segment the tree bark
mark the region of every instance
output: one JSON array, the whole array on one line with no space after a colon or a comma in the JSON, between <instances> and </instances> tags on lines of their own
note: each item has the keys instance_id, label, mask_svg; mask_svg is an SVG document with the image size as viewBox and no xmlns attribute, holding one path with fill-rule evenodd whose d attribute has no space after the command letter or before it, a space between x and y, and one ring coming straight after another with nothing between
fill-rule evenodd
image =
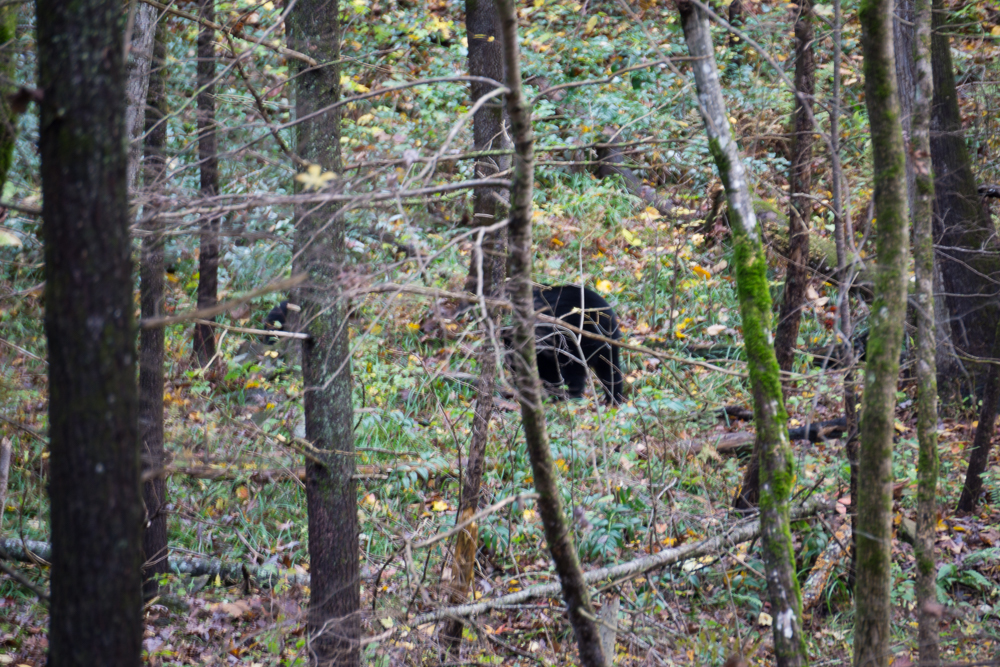
<instances>
[{"instance_id":1,"label":"tree bark","mask_svg":"<svg viewBox=\"0 0 1000 667\"><path fill-rule=\"evenodd\" d=\"M1000 275L1000 260L995 239L996 230L990 218L981 205L966 143L958 103L948 35L943 29L946 12L942 0L933 2L931 52L934 97L931 120L931 150L935 177L936 229L939 262L947 295L946 302L952 317L951 326L952 341L959 350L978 357L987 357L992 349L995 325L1000 315L996 300L996 285Z\"/></svg>"},{"instance_id":2,"label":"tree bark","mask_svg":"<svg viewBox=\"0 0 1000 667\"><path fill-rule=\"evenodd\" d=\"M197 82L198 86L197 105L197 125L199 141L200 185L201 195L209 197L219 193L218 151L216 127L215 88L216 63L214 45L215 31L202 25L198 38ZM219 251L218 234L220 223L218 218L213 218L202 225L199 254L199 278L197 292L197 304L199 309L209 308L217 304ZM201 366L207 365L215 355L215 330L210 324L195 324L193 346L195 357ZM214 22L215 0L202 0L199 16L206 21ZM214 321L214 317L206 319Z\"/></svg>"},{"instance_id":3,"label":"tree bark","mask_svg":"<svg viewBox=\"0 0 1000 667\"><path fill-rule=\"evenodd\" d=\"M994 363L988 369L979 417L970 453L967 473L957 508L961 512L974 512L982 492L982 475L988 464L1000 396L1000 365ZM998 327L991 356L995 360L1000 360L1000 321Z\"/></svg>"},{"instance_id":4,"label":"tree bark","mask_svg":"<svg viewBox=\"0 0 1000 667\"><path fill-rule=\"evenodd\" d=\"M918 80L915 25L916 7L914 0L895 0L895 12L897 19L893 24L896 61L896 72L901 108L901 118L904 137L912 140L914 129ZM933 329L935 336L935 364L939 389L945 390L945 401L955 395L957 390L956 381L963 376L964 370L952 344L950 318L944 294L943 279L939 262L934 262L933 285L935 289L934 303L935 323ZM912 212L916 208L917 186L916 158L911 150L906 153L906 177L909 207Z\"/></svg>"},{"instance_id":5,"label":"tree bark","mask_svg":"<svg viewBox=\"0 0 1000 667\"><path fill-rule=\"evenodd\" d=\"M17 133L17 122L19 114L15 112L8 97L14 92L15 72L17 62L16 43L17 16L19 5L14 4L0 7L0 43L3 49L0 53L0 195L2 195L12 163Z\"/></svg>"},{"instance_id":6,"label":"tree bark","mask_svg":"<svg viewBox=\"0 0 1000 667\"><path fill-rule=\"evenodd\" d=\"M142 635L140 461L138 446L135 329L126 178L125 69L122 39L125 15L120 2L103 0L38 0L37 7L39 86L44 94L40 107L40 142L45 246L45 321L49 359L49 484L52 544L49 664L55 667L103 665L129 667L140 663Z\"/></svg>"},{"instance_id":7,"label":"tree bark","mask_svg":"<svg viewBox=\"0 0 1000 667\"><path fill-rule=\"evenodd\" d=\"M129 144L128 153L127 184L130 195L136 187L143 153L143 143L140 139L146 124L148 90L150 83L151 62L154 57L154 39L157 28L158 9L143 2L137 2L131 29L131 39L128 50L127 65L127 89L126 128Z\"/></svg>"},{"instance_id":8,"label":"tree bark","mask_svg":"<svg viewBox=\"0 0 1000 667\"><path fill-rule=\"evenodd\" d=\"M497 314L494 308L485 308L483 314L485 336L478 357L480 369L472 434L456 520L459 524L476 513L480 501L483 464L493 410L497 365ZM495 4L492 0L465 0L469 70L471 75L492 78L499 86L504 79L502 37ZM506 276L507 229L484 232L472 256L469 279L471 290L478 296L497 298L501 296ZM449 586L449 598L454 605L465 601L474 576L475 555L478 548L478 526L471 523L455 540L451 567L453 579ZM495 99L478 109L473 118L474 151L482 151L511 147L504 128L503 101ZM499 198L509 196L505 189L479 188L474 193L474 226L493 226L507 212ZM476 164L476 177L487 177L507 170L510 166L509 156L480 158ZM449 654L457 654L461 642L463 624L460 619L452 619L442 629L442 638ZM470 88L473 104L496 87L475 81Z\"/></svg>"},{"instance_id":9,"label":"tree bark","mask_svg":"<svg viewBox=\"0 0 1000 667\"><path fill-rule=\"evenodd\" d=\"M143 449L143 472L161 468L166 462L164 447L164 360L165 328L140 329L139 349L139 428ZM165 172L166 119L167 111L166 80L166 31L162 22L156 31L148 89L148 104L145 115L145 129L148 133L145 142L144 177L146 187L155 187ZM149 599L157 594L158 588L157 575L168 573L166 515L163 509L166 503L166 484L164 476L158 475L143 484L143 499L146 512L143 542L144 562L144 598ZM145 230L148 234L142 238L140 273L140 293L141 315L143 319L164 316L164 252L163 221L154 216L145 216L150 221Z\"/></svg>"},{"instance_id":10,"label":"tree bark","mask_svg":"<svg viewBox=\"0 0 1000 667\"><path fill-rule=\"evenodd\" d=\"M511 124L515 151L509 222L509 272L514 328L510 355L513 376L521 408L523 425L535 486L539 496L538 505L548 546L560 580L570 622L577 641L580 663L586 667L602 667L606 664L589 594L563 509L547 433L540 380L537 369L534 326L535 316L531 277L533 258L531 214L534 166L533 139L530 116L522 91L516 16L513 0L496 0L502 31L503 50L508 89L507 109Z\"/></svg>"},{"instance_id":11,"label":"tree bark","mask_svg":"<svg viewBox=\"0 0 1000 667\"><path fill-rule=\"evenodd\" d=\"M296 271L309 274L298 295L302 309L298 317L309 336L302 347L306 439L317 449L305 462L311 584L308 622L310 662L314 665L359 665L360 607L359 554L355 473L351 371L346 305L339 299L339 280L346 261L344 217L335 205L298 207L295 240ZM316 68L301 67L295 78L296 116L305 119L297 125L297 155L338 175L341 170L339 109L316 113L336 103L340 96L340 31L337 0L300 0L288 14L289 47L311 55L323 64Z\"/></svg>"},{"instance_id":12,"label":"tree bark","mask_svg":"<svg viewBox=\"0 0 1000 667\"><path fill-rule=\"evenodd\" d=\"M894 60L892 29L892 0L863 0L859 10L864 58L865 92L873 147L874 205L878 223L876 233L877 265L867 356L860 436L858 487L856 610L854 656L857 667L879 666L887 667L890 655L890 575L893 423L907 293L908 223L905 160Z\"/></svg>"},{"instance_id":13,"label":"tree bark","mask_svg":"<svg viewBox=\"0 0 1000 667\"><path fill-rule=\"evenodd\" d=\"M806 665L808 658L802 627L801 594L795 573L793 544L790 532L788 500L794 483L794 462L786 428L787 415L784 407L778 367L771 336L772 316L766 261L744 166L731 130L722 93L707 16L691 2L681 0L678 6L685 38L692 61L700 111L706 128L711 152L728 197L730 226L733 234L735 271L757 432L754 449L763 483L759 485L760 511L764 559L774 626L774 650L777 666L784 667Z\"/></svg>"},{"instance_id":14,"label":"tree bark","mask_svg":"<svg viewBox=\"0 0 1000 667\"><path fill-rule=\"evenodd\" d=\"M937 386L934 283L935 269L933 241L934 183L931 161L930 132L930 116L933 97L933 78L930 57L931 0L915 0L913 16L913 38L912 49L915 77L911 127L911 148L908 152L914 173L913 208L913 256L917 290L915 307L917 323L916 347L917 405L917 428L919 448L915 553L917 564L916 592L918 615L918 642L920 663L926 667L939 664L938 624L940 619L936 588L936 564L934 553L937 518L936 499L939 463L937 445Z\"/></svg>"},{"instance_id":15,"label":"tree bark","mask_svg":"<svg viewBox=\"0 0 1000 667\"><path fill-rule=\"evenodd\" d=\"M795 50L796 60L794 83L797 93L795 107L795 132L793 140L789 181L790 204L789 213L789 246L784 293L775 339L774 348L781 371L791 372L801 319L801 312L808 283L809 228L812 212L811 198L813 129L812 99L815 89L815 65L813 51L812 0L800 0L794 29L796 42Z\"/></svg>"}]
</instances>

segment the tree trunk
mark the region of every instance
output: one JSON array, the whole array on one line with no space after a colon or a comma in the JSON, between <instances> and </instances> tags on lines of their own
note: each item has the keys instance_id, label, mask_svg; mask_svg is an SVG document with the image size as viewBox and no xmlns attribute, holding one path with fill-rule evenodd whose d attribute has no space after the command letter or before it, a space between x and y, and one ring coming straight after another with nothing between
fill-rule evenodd
<instances>
[{"instance_id":1,"label":"tree trunk","mask_svg":"<svg viewBox=\"0 0 1000 667\"><path fill-rule=\"evenodd\" d=\"M930 116L933 97L933 78L930 57L931 0L916 0L913 15L913 41L912 48L915 76L910 151L914 175L913 210L913 253L916 283L916 306L917 330L916 343L917 409L917 426L919 449L915 553L917 564L916 590L918 614L918 642L920 663L926 667L939 664L938 627L940 616L936 590L936 564L934 554L937 518L936 496L938 475L936 358L933 227L934 183L931 161L930 134Z\"/></svg>"},{"instance_id":2,"label":"tree trunk","mask_svg":"<svg viewBox=\"0 0 1000 667\"><path fill-rule=\"evenodd\" d=\"M876 233L877 265L867 355L860 436L860 453L858 470L857 571L854 656L857 667L887 666L890 655L890 577L893 427L896 392L907 292L908 226L905 157L896 84L892 31L892 0L863 0L859 10L864 58L865 92L873 147L874 205L878 223Z\"/></svg>"},{"instance_id":3,"label":"tree trunk","mask_svg":"<svg viewBox=\"0 0 1000 667\"><path fill-rule=\"evenodd\" d=\"M308 625L311 665L359 665L360 615L359 549L357 517L350 352L346 305L339 298L339 280L346 261L344 217L335 205L299 207L296 213L295 272L306 272L309 277L299 293L302 309L298 318L310 337L303 342L302 359L306 437L316 449L306 461L306 482L311 586ZM336 103L340 96L340 31L337 0L300 0L288 14L289 47L309 54L324 65L316 68L302 68L295 77L296 116L305 119L297 125L297 155L339 175L341 170L339 109L317 112Z\"/></svg>"},{"instance_id":4,"label":"tree trunk","mask_svg":"<svg viewBox=\"0 0 1000 667\"><path fill-rule=\"evenodd\" d=\"M165 464L164 439L164 355L165 329L160 327L139 330L139 430L143 448L143 472L158 469ZM152 70L149 76L148 95L145 117L146 136L144 167L146 187L155 187L165 172L164 150L167 134L165 118L167 114L166 79L166 31L162 22L157 29L152 58ZM158 475L143 484L143 497L146 514L145 530L143 538L144 566L144 598L149 599L157 594L158 587L157 576L167 573L167 534L166 515L163 509L166 503L166 482L164 476ZM163 316L164 292L164 254L163 221L153 216L145 216L151 220L145 230L147 234L142 240L140 271L140 298L142 319Z\"/></svg>"},{"instance_id":5,"label":"tree trunk","mask_svg":"<svg viewBox=\"0 0 1000 667\"><path fill-rule=\"evenodd\" d=\"M798 93L795 106L795 134L793 139L789 181L790 204L789 213L789 246L784 293L775 339L774 348L780 369L787 372L792 370L801 317L801 311L808 283L809 227L813 208L811 198L813 129L812 116L812 100L815 88L815 66L813 52L812 0L801 0L798 5L798 15L795 22L796 53L795 88Z\"/></svg>"},{"instance_id":6,"label":"tree trunk","mask_svg":"<svg viewBox=\"0 0 1000 667\"><path fill-rule=\"evenodd\" d=\"M967 147L958 104L948 36L944 29L945 10L942 0L933 2L931 50L934 97L931 120L931 145L937 218L936 230L939 261L947 295L947 304L952 316L951 329L953 344L961 351L979 357L988 357L992 348L995 324L1000 316L995 297L997 280L1000 276L1000 256L996 253L995 226L981 205Z\"/></svg>"},{"instance_id":7,"label":"tree trunk","mask_svg":"<svg viewBox=\"0 0 1000 667\"><path fill-rule=\"evenodd\" d=\"M126 128L129 144L128 153L127 184L130 195L136 187L143 150L143 143L140 138L144 130L147 112L146 105L150 82L151 62L154 57L154 38L157 28L158 9L143 2L136 2L127 59L127 89Z\"/></svg>"},{"instance_id":8,"label":"tree trunk","mask_svg":"<svg viewBox=\"0 0 1000 667\"><path fill-rule=\"evenodd\" d=\"M0 6L0 45L4 49L0 53L0 195L2 195L12 163L16 140L18 115L11 106L9 96L13 93L17 60L16 45L16 36L18 4Z\"/></svg>"},{"instance_id":9,"label":"tree trunk","mask_svg":"<svg viewBox=\"0 0 1000 667\"><path fill-rule=\"evenodd\" d=\"M897 19L893 24L896 61L896 72L901 108L901 118L904 138L913 138L913 125L917 111L915 107L918 81L915 26L916 9L914 0L895 0L895 12ZM950 318L945 301L941 268L938 262L933 262L934 268L933 285L935 289L934 303L935 323L933 329L935 336L935 364L937 376L940 380L938 388L945 390L945 399L956 396L956 382L964 375L964 370L952 344ZM908 202L911 212L915 209L917 193L917 175L915 163L917 159L910 150L906 153L906 175Z\"/></svg>"},{"instance_id":10,"label":"tree trunk","mask_svg":"<svg viewBox=\"0 0 1000 667\"><path fill-rule=\"evenodd\" d=\"M198 38L197 82L198 86L197 107L197 124L199 143L200 187L203 196L212 196L219 193L218 153L216 126L215 91L216 60L214 47L215 31L202 25ZM218 240L219 218L213 218L202 225L199 254L199 278L197 292L197 304L199 309L208 308L217 304L219 248ZM215 355L215 339L214 328L207 324L195 324L193 346L195 357L201 366L207 365ZM214 21L214 0L202 0L199 16L206 21ZM205 319L214 321L214 317Z\"/></svg>"},{"instance_id":11,"label":"tree trunk","mask_svg":"<svg viewBox=\"0 0 1000 667\"><path fill-rule=\"evenodd\" d=\"M772 317L767 275L767 266L744 166L731 131L723 97L707 17L692 2L680 1L678 5L685 38L692 60L699 105L708 136L710 150L728 197L730 225L733 233L736 282L745 342L757 433L754 449L763 483L759 485L760 511L764 559L774 626L774 650L777 666L786 667L805 665L808 657L802 628L801 595L795 572L793 544L790 532L788 502L794 481L794 462L786 428L787 415L784 408L778 368L771 336Z\"/></svg>"},{"instance_id":12,"label":"tree trunk","mask_svg":"<svg viewBox=\"0 0 1000 667\"><path fill-rule=\"evenodd\" d=\"M548 546L560 580L570 622L576 638L580 663L586 667L605 667L605 660L588 589L584 581L577 553L564 515L546 427L540 377L537 370L534 326L535 316L531 277L533 258L531 214L534 163L532 121L522 91L517 32L517 20L513 0L496 0L502 29L503 50L508 89L507 110L511 122L515 153L509 224L509 272L514 326L511 355L512 372L522 410L522 421L536 490L539 495L538 505Z\"/></svg>"},{"instance_id":13,"label":"tree trunk","mask_svg":"<svg viewBox=\"0 0 1000 667\"><path fill-rule=\"evenodd\" d=\"M49 666L132 666L140 663L142 631L140 461L138 446L135 329L126 176L124 17L120 1L37 1L39 85L44 94L39 121L45 245L45 321L49 359L49 481L52 545Z\"/></svg>"},{"instance_id":14,"label":"tree trunk","mask_svg":"<svg viewBox=\"0 0 1000 667\"><path fill-rule=\"evenodd\" d=\"M500 322L494 309L488 308L483 314L485 336L478 357L480 367L473 430L456 521L461 524L478 510L481 493L482 466L489 437L489 425L494 408L497 356L496 324ZM491 78L500 85L504 78L501 32L493 0L466 0L466 19L470 75ZM484 232L471 261L469 283L471 291L480 296L500 297L506 277L507 229ZM466 601L474 575L475 556L478 546L478 526L472 524L457 536L453 549L452 572L449 595L453 605ZM503 103L498 97L477 110L473 118L474 151L484 151L509 147L504 126ZM509 196L508 192L490 188L478 188L474 194L474 226L488 226L496 224L506 212L499 198ZM476 165L476 177L487 177L509 169L510 159L505 156L481 158ZM463 623L453 618L441 631L448 653L457 654L461 642ZM494 90L494 86L474 81L471 92L472 103Z\"/></svg>"},{"instance_id":15,"label":"tree trunk","mask_svg":"<svg viewBox=\"0 0 1000 667\"><path fill-rule=\"evenodd\" d=\"M993 363L987 370L985 387L977 425L971 449L966 477L957 507L958 512L974 512L982 492L982 475L988 464L1000 396L1000 365ZM1000 321L998 321L998 328L991 356L995 360L1000 360Z\"/></svg>"}]
</instances>

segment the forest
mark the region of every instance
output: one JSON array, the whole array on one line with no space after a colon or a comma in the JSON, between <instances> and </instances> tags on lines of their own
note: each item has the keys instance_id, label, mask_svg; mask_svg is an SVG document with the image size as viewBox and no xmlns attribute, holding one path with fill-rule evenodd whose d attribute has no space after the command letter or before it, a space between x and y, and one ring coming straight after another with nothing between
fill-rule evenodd
<instances>
[{"instance_id":1,"label":"forest","mask_svg":"<svg viewBox=\"0 0 1000 667\"><path fill-rule=\"evenodd\" d=\"M1000 199L1000 3L936 0L0 0L0 665L32 666L691 665L739 667L1000 665L1000 455L993 445L1000 405L1000 249L994 199Z\"/></svg>"}]
</instances>

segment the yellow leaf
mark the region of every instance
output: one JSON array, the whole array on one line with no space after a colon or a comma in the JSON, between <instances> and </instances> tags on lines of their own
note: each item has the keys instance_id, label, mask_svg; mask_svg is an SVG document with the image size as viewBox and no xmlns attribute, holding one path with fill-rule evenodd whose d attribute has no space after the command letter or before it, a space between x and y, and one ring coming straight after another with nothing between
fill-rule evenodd
<instances>
[{"instance_id":1,"label":"yellow leaf","mask_svg":"<svg viewBox=\"0 0 1000 667\"><path fill-rule=\"evenodd\" d=\"M337 175L333 172L323 172L322 167L317 164L310 164L307 168L307 172L296 174L295 180L303 184L305 190L315 189L319 190L326 186L327 183L337 178Z\"/></svg>"},{"instance_id":2,"label":"yellow leaf","mask_svg":"<svg viewBox=\"0 0 1000 667\"><path fill-rule=\"evenodd\" d=\"M587 22L584 29L584 34L587 35L591 34L595 28L598 22L599 18L596 14L590 18Z\"/></svg>"},{"instance_id":3,"label":"yellow leaf","mask_svg":"<svg viewBox=\"0 0 1000 667\"><path fill-rule=\"evenodd\" d=\"M22 246L22 242L18 237L11 233L0 229L0 246Z\"/></svg>"},{"instance_id":4,"label":"yellow leaf","mask_svg":"<svg viewBox=\"0 0 1000 667\"><path fill-rule=\"evenodd\" d=\"M704 268L698 265L694 265L690 268L695 274L707 279L711 278L711 273Z\"/></svg>"},{"instance_id":5,"label":"yellow leaf","mask_svg":"<svg viewBox=\"0 0 1000 667\"><path fill-rule=\"evenodd\" d=\"M612 283L605 279L601 279L596 282L595 286L598 291L604 294L608 294L612 291L614 287Z\"/></svg>"},{"instance_id":6,"label":"yellow leaf","mask_svg":"<svg viewBox=\"0 0 1000 667\"><path fill-rule=\"evenodd\" d=\"M420 330L420 326L418 323L410 322L405 326L412 331L418 331Z\"/></svg>"}]
</instances>

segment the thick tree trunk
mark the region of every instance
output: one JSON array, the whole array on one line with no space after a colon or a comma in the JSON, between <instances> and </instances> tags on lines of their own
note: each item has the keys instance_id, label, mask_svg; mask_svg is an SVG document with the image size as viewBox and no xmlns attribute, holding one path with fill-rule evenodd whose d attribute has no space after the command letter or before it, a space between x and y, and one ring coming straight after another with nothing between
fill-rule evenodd
<instances>
[{"instance_id":1,"label":"thick tree trunk","mask_svg":"<svg viewBox=\"0 0 1000 667\"><path fill-rule=\"evenodd\" d=\"M728 197L730 225L733 233L736 280L754 407L754 417L757 433L754 449L763 483L759 484L760 512L765 567L774 626L775 657L778 667L793 667L807 664L808 657L802 628L801 595L795 572L793 544L790 532L788 502L794 482L794 462L786 428L787 415L784 408L778 366L771 338L772 315L767 276L767 266L745 170L729 125L707 18L699 7L682 0L678 5L685 38L692 60L699 105L708 136L710 149Z\"/></svg>"},{"instance_id":2,"label":"thick tree trunk","mask_svg":"<svg viewBox=\"0 0 1000 667\"><path fill-rule=\"evenodd\" d=\"M917 39L915 32L916 3L912 0L895 0L895 19L893 27L896 61L896 74L900 99L902 127L905 139L913 137L916 108L918 77L916 53ZM943 278L939 264L934 261L934 274L932 284L935 288L934 304L935 320L933 330L935 334L935 364L937 376L940 380L939 389L944 389L946 399L955 393L957 380L963 376L964 370L952 344L950 318L944 297ZM909 207L911 211L915 210L917 193L917 178L916 163L918 159L911 150L906 153L906 177Z\"/></svg>"},{"instance_id":3,"label":"thick tree trunk","mask_svg":"<svg viewBox=\"0 0 1000 667\"><path fill-rule=\"evenodd\" d=\"M143 2L137 2L135 6L127 62L127 88L126 129L129 143L128 154L127 184L130 195L136 187L143 151L143 143L140 139L145 127L147 97L150 83L151 62L154 57L154 38L157 28L158 9Z\"/></svg>"},{"instance_id":4,"label":"thick tree trunk","mask_svg":"<svg viewBox=\"0 0 1000 667\"><path fill-rule=\"evenodd\" d=\"M344 218L335 206L301 206L297 211L295 244L296 272L308 273L308 280L299 293L302 309L299 318L310 338L303 342L302 359L305 402L306 437L316 448L306 462L306 480L311 586L308 625L311 665L359 665L360 616L359 550L357 516L350 353L346 305L338 298L340 276L346 260ZM290 13L288 21L290 47L315 57L324 66L304 69L295 76L296 117L308 118L297 125L297 155L334 173L341 173L339 108L309 117L336 103L340 95L340 31L337 0L299 0Z\"/></svg>"},{"instance_id":5,"label":"thick tree trunk","mask_svg":"<svg viewBox=\"0 0 1000 667\"><path fill-rule=\"evenodd\" d=\"M143 449L143 472L158 469L165 464L164 439L164 355L165 329L160 327L139 330L139 428ZM162 23L157 31L153 52L145 120L146 137L144 167L146 187L155 187L165 171L166 122L162 122L167 113L166 80L166 31ZM168 572L167 559L166 491L165 476L158 475L143 484L143 497L146 514L145 530L143 538L144 568L144 598L154 597L158 589L157 576ZM145 230L147 234L142 240L140 271L140 298L142 318L164 316L164 254L163 221L147 215L150 221Z\"/></svg>"},{"instance_id":6,"label":"thick tree trunk","mask_svg":"<svg viewBox=\"0 0 1000 667\"><path fill-rule=\"evenodd\" d=\"M37 7L39 86L44 94L39 118L46 278L45 319L49 359L49 482L52 546L49 666L132 666L140 663L142 631L140 461L138 446L135 329L126 178L124 18L120 2L103 0L38 0Z\"/></svg>"},{"instance_id":7,"label":"thick tree trunk","mask_svg":"<svg viewBox=\"0 0 1000 667\"><path fill-rule=\"evenodd\" d=\"M214 47L215 31L202 25L198 38L197 80L198 84L197 109L197 125L199 141L200 187L203 196L212 196L219 193L218 149L216 127L215 92L216 59ZM216 217L203 224L200 237L199 262L199 278L197 292L197 304L199 309L209 308L217 303L218 283L219 244L218 239L219 221ZM194 329L193 348L195 357L200 365L206 366L215 355L215 329L209 324L197 324ZM214 21L215 0L202 0L199 16L208 21Z\"/></svg>"},{"instance_id":8,"label":"thick tree trunk","mask_svg":"<svg viewBox=\"0 0 1000 667\"><path fill-rule=\"evenodd\" d=\"M890 573L893 423L907 293L908 227L905 157L896 84L892 31L892 0L863 0L859 10L864 58L865 92L873 146L877 264L867 355L860 436L860 454L858 470L857 571L854 656L857 667L888 666L890 654Z\"/></svg>"},{"instance_id":9,"label":"thick tree trunk","mask_svg":"<svg viewBox=\"0 0 1000 667\"><path fill-rule=\"evenodd\" d=\"M795 22L796 60L794 83L797 93L795 108L795 134L793 139L789 183L790 204L789 213L789 246L784 293L775 339L774 347L780 370L791 372L801 318L801 311L808 283L809 227L813 208L811 198L813 128L812 100L815 88L815 65L813 51L812 0L801 0L798 5L798 15Z\"/></svg>"},{"instance_id":10,"label":"thick tree trunk","mask_svg":"<svg viewBox=\"0 0 1000 667\"><path fill-rule=\"evenodd\" d=\"M507 109L511 124L515 149L513 182L509 220L509 270L514 327L511 355L513 377L521 405L523 426L536 490L539 495L538 505L548 546L561 584L569 618L577 642L580 663L586 667L602 667L606 664L589 594L563 509L547 433L540 379L537 370L534 326L535 315L531 276L533 260L531 213L534 166L533 139L530 116L522 92L516 15L513 0L496 0L502 31L503 49L508 88Z\"/></svg>"},{"instance_id":11,"label":"thick tree trunk","mask_svg":"<svg viewBox=\"0 0 1000 667\"><path fill-rule=\"evenodd\" d=\"M486 309L483 315L485 336L478 357L480 370L472 435L456 521L461 524L478 510L481 492L482 469L494 405L497 357L497 317L493 309ZM466 7L469 71L472 76L489 77L502 86L504 76L501 31L495 6L492 0L466 0ZM503 229L484 232L471 261L469 280L470 290L478 296L497 297L501 295L506 276L507 230ZM473 523L457 536L453 549L449 598L454 605L465 601L474 576L475 555L478 548L478 527ZM481 151L510 147L504 127L503 100L495 98L478 110L473 119L474 150ZM507 211L499 199L509 197L508 192L490 188L478 188L474 194L474 226L494 226ZM476 165L476 177L487 177L509 169L510 158L502 156L479 159ZM452 619L442 628L442 639L449 653L456 653L461 641L463 623L458 619ZM496 87L474 81L471 92L473 104Z\"/></svg>"},{"instance_id":12,"label":"thick tree trunk","mask_svg":"<svg viewBox=\"0 0 1000 667\"><path fill-rule=\"evenodd\" d=\"M933 242L934 185L931 161L930 134L930 116L933 97L933 78L930 57L931 0L916 0L914 4L912 49L915 77L911 129L911 148L908 152L914 173L913 206L913 253L916 283L915 307L917 323L916 350L916 374L918 382L917 411L917 427L919 447L916 534L915 548L917 564L916 590L918 614L918 640L920 663L926 667L939 664L938 627L940 617L936 589L936 564L934 553L937 518L937 481L938 477L936 356L934 278L935 270Z\"/></svg>"},{"instance_id":13,"label":"thick tree trunk","mask_svg":"<svg viewBox=\"0 0 1000 667\"><path fill-rule=\"evenodd\" d=\"M11 106L9 99L14 87L17 56L15 47L17 43L16 36L18 4L0 6L0 79L0 194L2 194L12 162L16 140L18 115Z\"/></svg>"},{"instance_id":14,"label":"thick tree trunk","mask_svg":"<svg viewBox=\"0 0 1000 667\"><path fill-rule=\"evenodd\" d=\"M1000 275L1000 257L997 253L996 229L981 204L966 144L957 97L948 36L943 28L946 14L942 0L933 2L931 50L934 96L931 120L931 149L935 179L938 257L947 295L947 304L952 316L951 329L953 343L960 351L985 358L992 349L995 325L1000 315L996 300L996 285Z\"/></svg>"}]
</instances>

